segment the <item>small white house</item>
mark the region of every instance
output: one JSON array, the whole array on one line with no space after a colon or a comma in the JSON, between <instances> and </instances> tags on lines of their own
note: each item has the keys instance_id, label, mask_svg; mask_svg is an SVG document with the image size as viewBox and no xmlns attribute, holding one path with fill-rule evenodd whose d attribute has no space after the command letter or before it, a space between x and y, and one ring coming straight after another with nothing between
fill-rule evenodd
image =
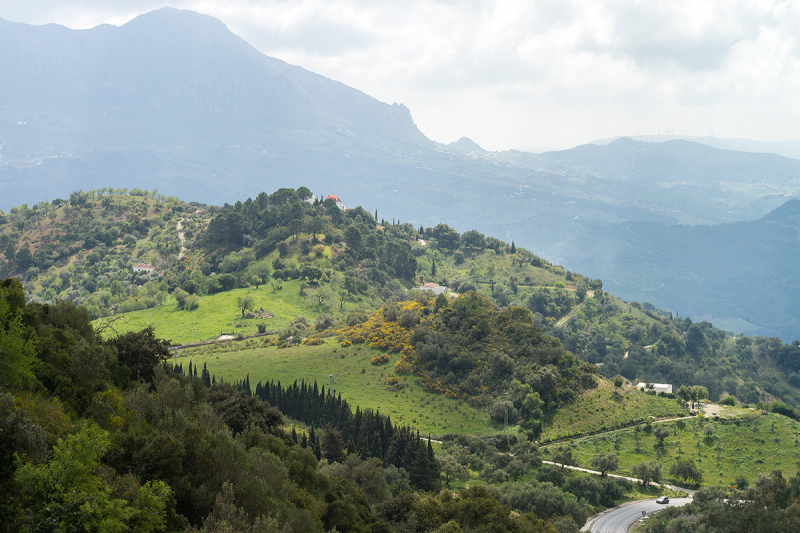
<instances>
[{"instance_id":1,"label":"small white house","mask_svg":"<svg viewBox=\"0 0 800 533\"><path fill-rule=\"evenodd\" d=\"M655 383L652 390L653 390L657 393L663 392L666 393L673 393L673 388L671 384L663 384ZM645 382L641 382L636 385L637 389L643 389L648 390Z\"/></svg>"},{"instance_id":2,"label":"small white house","mask_svg":"<svg viewBox=\"0 0 800 533\"><path fill-rule=\"evenodd\" d=\"M149 264L139 263L133 267L133 271L134 273L141 272L146 272L149 274L154 273L156 269L153 265Z\"/></svg>"},{"instance_id":3,"label":"small white house","mask_svg":"<svg viewBox=\"0 0 800 533\"><path fill-rule=\"evenodd\" d=\"M430 282L416 288L419 290L424 291L430 291L437 295L444 293L448 287L439 285L433 282Z\"/></svg>"}]
</instances>

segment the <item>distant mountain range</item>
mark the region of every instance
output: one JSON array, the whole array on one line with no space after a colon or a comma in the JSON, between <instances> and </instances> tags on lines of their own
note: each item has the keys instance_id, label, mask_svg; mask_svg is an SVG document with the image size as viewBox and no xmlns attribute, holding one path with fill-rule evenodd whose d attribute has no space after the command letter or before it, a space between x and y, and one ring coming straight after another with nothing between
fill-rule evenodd
<instances>
[{"instance_id":1,"label":"distant mountain range","mask_svg":"<svg viewBox=\"0 0 800 533\"><path fill-rule=\"evenodd\" d=\"M584 248L585 256L574 263L575 270L605 279L605 288L623 299L649 302L699 320L707 320L724 329L787 339L796 339L800 330L797 309L800 298L800 271L796 267L800 252L800 200L793 199L758 220L706 226L670 226L639 222L628 222L621 224L595 224L561 245L571 249Z\"/></svg>"},{"instance_id":2,"label":"distant mountain range","mask_svg":"<svg viewBox=\"0 0 800 533\"><path fill-rule=\"evenodd\" d=\"M222 204L282 187L308 186L317 195L337 193L347 205L363 205L389 220L401 213L416 225L432 226L445 219L462 232L473 228L521 244L545 258L595 277L604 277L616 294L633 294L644 286L636 280L619 279L604 259L629 248L623 236L633 228L658 228L671 225L710 225L760 219L800 192L800 161L773 154L723 150L684 140L654 143L624 138L541 155L516 151L488 152L466 137L447 146L430 141L416 127L406 106L382 103L355 89L260 53L211 16L166 8L137 17L121 27L105 25L80 32L55 25L33 26L0 20L0 209L68 196L73 190L106 187L138 187L205 203ZM689 306L663 292L662 306L709 316L725 317L744 306L738 299L749 287L727 295L724 304L698 298ZM763 325L768 319L738 310L733 318ZM790 316L800 316L800 306L787 303ZM674 235L664 229L658 239Z\"/></svg>"},{"instance_id":3,"label":"distant mountain range","mask_svg":"<svg viewBox=\"0 0 800 533\"><path fill-rule=\"evenodd\" d=\"M683 140L702 144L723 150L730 150L757 153L770 153L800 160L800 140L788 141L762 141L738 138L721 138L712 136L700 137L696 136L656 135L638 135L629 137L633 140L653 143L677 140ZM619 136L595 141L591 144L604 145L620 138Z\"/></svg>"}]
</instances>

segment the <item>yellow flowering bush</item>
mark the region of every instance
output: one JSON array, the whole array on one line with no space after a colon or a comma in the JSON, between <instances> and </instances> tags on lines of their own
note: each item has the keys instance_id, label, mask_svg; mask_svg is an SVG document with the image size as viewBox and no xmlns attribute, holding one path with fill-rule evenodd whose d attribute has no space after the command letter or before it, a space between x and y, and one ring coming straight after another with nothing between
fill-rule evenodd
<instances>
[{"instance_id":1,"label":"yellow flowering bush","mask_svg":"<svg viewBox=\"0 0 800 533\"><path fill-rule=\"evenodd\" d=\"M413 352L413 348L408 344L413 328L404 326L399 320L388 320L382 309L371 314L367 320L361 323L341 329L337 332L338 340L343 343L348 341L352 344L367 343L372 347L377 348L393 353L404 352L402 353ZM400 311L409 310L415 312L421 312L422 305L415 301L399 302Z\"/></svg>"}]
</instances>

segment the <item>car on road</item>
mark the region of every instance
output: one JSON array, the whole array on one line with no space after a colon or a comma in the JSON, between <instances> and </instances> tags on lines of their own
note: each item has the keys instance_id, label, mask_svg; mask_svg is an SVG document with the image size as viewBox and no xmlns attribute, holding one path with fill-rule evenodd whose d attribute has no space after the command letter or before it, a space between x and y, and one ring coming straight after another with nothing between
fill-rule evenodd
<instances>
[{"instance_id":1,"label":"car on road","mask_svg":"<svg viewBox=\"0 0 800 533\"><path fill-rule=\"evenodd\" d=\"M661 504L665 504L669 503L669 498L665 496L662 496L656 499L656 503Z\"/></svg>"}]
</instances>

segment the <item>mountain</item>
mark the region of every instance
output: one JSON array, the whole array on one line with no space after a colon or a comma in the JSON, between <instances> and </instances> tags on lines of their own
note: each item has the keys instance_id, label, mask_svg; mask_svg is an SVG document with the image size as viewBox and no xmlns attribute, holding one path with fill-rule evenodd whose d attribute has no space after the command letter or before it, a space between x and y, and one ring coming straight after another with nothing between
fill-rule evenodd
<instances>
[{"instance_id":1,"label":"mountain","mask_svg":"<svg viewBox=\"0 0 800 533\"><path fill-rule=\"evenodd\" d=\"M622 138L603 146L589 145L539 155L517 151L487 152L466 137L448 146L431 142L417 129L407 107L380 102L357 90L260 53L215 19L192 12L165 8L141 16L120 27L105 25L79 32L55 25L37 26L0 21L0 209L66 197L74 191L116 187L139 188L217 206L301 182L317 195L338 194L346 205L369 205L384 218L433 227L444 219L461 232L474 228L526 247L550 261L606 279L604 270L594 266L597 255L618 253L617 229L623 224L708 225L758 219L800 192L800 161L775 155L722 150L683 140L654 144ZM703 315L712 313L706 303L696 298L690 307ZM683 301L663 300L663 307L683 309ZM765 324L768 319L753 316L754 323Z\"/></svg>"},{"instance_id":2,"label":"mountain","mask_svg":"<svg viewBox=\"0 0 800 533\"><path fill-rule=\"evenodd\" d=\"M769 153L800 160L800 140L790 141L762 141L739 138L721 138L712 136L700 137L695 136L657 135L637 135L629 138L638 141L656 143L666 142L674 140L682 140L707 145L718 149L758 153ZM604 145L619 139L619 136L595 141L590 144Z\"/></svg>"},{"instance_id":3,"label":"mountain","mask_svg":"<svg viewBox=\"0 0 800 533\"><path fill-rule=\"evenodd\" d=\"M0 20L0 135L4 207L34 200L30 193L46 183L51 194L65 195L73 190L117 182L122 174L131 185L149 188L158 187L172 195L192 187L204 201L234 198L234 191L257 192L262 188L251 185L255 176L275 177L298 172L305 165L285 162L313 150L312 163L327 162L334 172L351 143L381 151L391 144L431 145L415 126L408 109L400 105L387 105L340 83L261 54L211 16L166 8L140 16L120 28L106 25L79 32L55 25L37 27ZM324 164L304 168L308 173Z\"/></svg>"},{"instance_id":4,"label":"mountain","mask_svg":"<svg viewBox=\"0 0 800 533\"><path fill-rule=\"evenodd\" d=\"M695 226L679 225L670 226L637 222L618 224L599 224L564 243L566 249L584 248L584 259L575 262L574 268L591 276L598 276L606 281L606 288L624 299L650 302L657 306L668 308L682 315L711 320L714 324L731 330L766 336L779 336L787 341L796 339L800 331L797 302L800 297L800 277L795 266L800 255L800 200L792 199L770 213L756 220L716 225Z\"/></svg>"},{"instance_id":5,"label":"mountain","mask_svg":"<svg viewBox=\"0 0 800 533\"><path fill-rule=\"evenodd\" d=\"M131 128L152 127L152 122L177 124L186 129L227 124L230 130L241 128L344 129L361 134L414 142L428 142L413 123L408 109L399 105L389 106L345 85L264 55L232 33L217 19L192 12L165 8L135 18L120 28L108 25L77 32L55 25L37 27L1 21L2 66L0 94L6 110L18 110L20 120L30 124L39 117L22 113L32 111L77 119L94 119L98 127L112 129L122 123Z\"/></svg>"},{"instance_id":6,"label":"mountain","mask_svg":"<svg viewBox=\"0 0 800 533\"><path fill-rule=\"evenodd\" d=\"M469 152L487 152L481 146L476 143L471 139L467 137L461 137L460 139L447 145L448 147Z\"/></svg>"}]
</instances>

